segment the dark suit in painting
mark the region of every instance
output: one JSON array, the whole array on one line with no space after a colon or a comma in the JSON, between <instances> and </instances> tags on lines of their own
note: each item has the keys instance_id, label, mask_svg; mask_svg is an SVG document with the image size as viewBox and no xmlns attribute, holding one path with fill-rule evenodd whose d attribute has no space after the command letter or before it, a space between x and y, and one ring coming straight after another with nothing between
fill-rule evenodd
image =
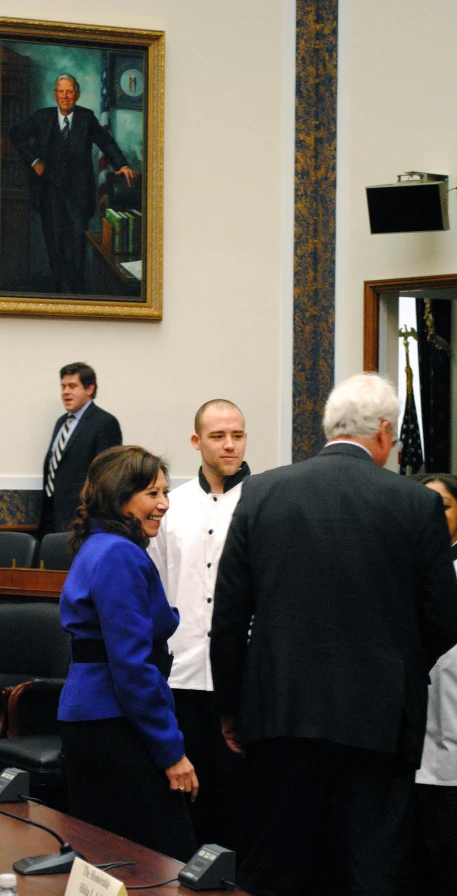
<instances>
[{"instance_id":1,"label":"dark suit in painting","mask_svg":"<svg viewBox=\"0 0 457 896\"><path fill-rule=\"evenodd\" d=\"M95 210L96 188L92 152L94 144L103 152L116 170L128 165L127 160L108 131L102 128L92 110L75 104L69 136L68 150L66 150L59 123L57 107L51 107L38 110L23 123L12 128L10 135L12 143L30 171L29 175L32 207L40 214L43 231L56 292L84 293L85 231ZM40 177L31 166L39 158L45 165L44 172Z\"/></svg>"},{"instance_id":2,"label":"dark suit in painting","mask_svg":"<svg viewBox=\"0 0 457 896\"><path fill-rule=\"evenodd\" d=\"M457 639L457 587L449 549L449 538L440 498L424 495L425 489L374 464L369 454L356 444L333 443L313 459L247 479L229 531L220 563L215 595L211 651L216 701L222 715L239 717L239 728L251 769L255 821L252 850L241 869L240 885L255 894L337 893L376 896L410 896L413 771L420 763L426 720L428 669ZM334 885L325 876L326 869L337 870Z\"/></svg>"},{"instance_id":3,"label":"dark suit in painting","mask_svg":"<svg viewBox=\"0 0 457 896\"><path fill-rule=\"evenodd\" d=\"M87 472L91 462L98 454L108 448L122 444L122 434L118 421L114 416L100 408L92 402L87 408L73 431L64 448L61 460L56 471L53 497L49 499L43 490L43 507L40 535L53 531L66 531L75 517L77 507L79 503L79 495L86 478ZM65 413L56 422L48 451L44 462L43 479L45 485L48 474L53 442L67 416Z\"/></svg>"}]
</instances>

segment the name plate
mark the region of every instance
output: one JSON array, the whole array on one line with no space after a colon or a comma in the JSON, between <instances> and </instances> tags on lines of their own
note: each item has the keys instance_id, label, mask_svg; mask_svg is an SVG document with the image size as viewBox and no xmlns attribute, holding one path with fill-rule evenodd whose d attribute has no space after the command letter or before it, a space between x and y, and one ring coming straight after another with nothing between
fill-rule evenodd
<instances>
[{"instance_id":1,"label":"name plate","mask_svg":"<svg viewBox=\"0 0 457 896\"><path fill-rule=\"evenodd\" d=\"M127 892L124 884L102 870L78 858L75 858L65 892L65 896L127 896Z\"/></svg>"}]
</instances>

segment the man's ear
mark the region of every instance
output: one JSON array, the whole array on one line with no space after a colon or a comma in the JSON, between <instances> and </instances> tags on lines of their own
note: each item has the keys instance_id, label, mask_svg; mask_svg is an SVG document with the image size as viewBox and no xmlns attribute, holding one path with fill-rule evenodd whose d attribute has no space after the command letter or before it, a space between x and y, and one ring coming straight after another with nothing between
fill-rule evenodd
<instances>
[{"instance_id":1,"label":"man's ear","mask_svg":"<svg viewBox=\"0 0 457 896\"><path fill-rule=\"evenodd\" d=\"M190 439L191 443L195 449L195 450L199 451L200 449L200 438L197 433L193 433Z\"/></svg>"},{"instance_id":2,"label":"man's ear","mask_svg":"<svg viewBox=\"0 0 457 896\"><path fill-rule=\"evenodd\" d=\"M93 383L86 387L85 391L92 397L95 389L95 384ZM90 389L90 393L89 391Z\"/></svg>"}]
</instances>

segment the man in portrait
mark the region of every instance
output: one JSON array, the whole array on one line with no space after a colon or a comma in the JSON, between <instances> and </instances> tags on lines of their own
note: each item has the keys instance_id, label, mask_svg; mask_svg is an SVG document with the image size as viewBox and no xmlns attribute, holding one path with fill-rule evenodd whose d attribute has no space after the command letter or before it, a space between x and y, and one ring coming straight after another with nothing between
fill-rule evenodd
<instances>
[{"instance_id":1,"label":"man in portrait","mask_svg":"<svg viewBox=\"0 0 457 896\"><path fill-rule=\"evenodd\" d=\"M95 211L96 187L91 148L94 144L104 153L117 174L124 176L129 186L135 182L135 173L110 133L101 126L92 110L77 105L80 95L80 85L73 75L64 72L56 78L54 92L57 107L38 109L24 122L11 128L10 138L21 158L30 170L31 207L40 215L55 293L87 294L84 274L86 241L85 232Z\"/></svg>"}]
</instances>

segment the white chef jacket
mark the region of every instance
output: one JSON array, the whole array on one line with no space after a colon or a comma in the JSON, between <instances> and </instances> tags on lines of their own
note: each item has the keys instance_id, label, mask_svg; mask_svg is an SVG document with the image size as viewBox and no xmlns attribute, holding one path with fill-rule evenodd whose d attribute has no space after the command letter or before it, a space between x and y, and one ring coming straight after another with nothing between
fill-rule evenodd
<instances>
[{"instance_id":1,"label":"white chef jacket","mask_svg":"<svg viewBox=\"0 0 457 896\"><path fill-rule=\"evenodd\" d=\"M431 682L429 690L426 734L421 766L416 775L416 783L446 786L457 786L457 645L438 659L430 674ZM457 542L452 547L455 568L457 574Z\"/></svg>"},{"instance_id":2,"label":"white chef jacket","mask_svg":"<svg viewBox=\"0 0 457 896\"><path fill-rule=\"evenodd\" d=\"M233 513L240 497L243 479L249 474L249 466L244 462L239 472L227 480L228 491L213 496L201 471L199 477L184 484L170 493L170 507L161 523L158 535L150 541L149 552L157 566L170 605L179 607L180 626L168 642L174 657L169 683L172 688L213 691L209 651L214 592L219 561Z\"/></svg>"}]
</instances>

